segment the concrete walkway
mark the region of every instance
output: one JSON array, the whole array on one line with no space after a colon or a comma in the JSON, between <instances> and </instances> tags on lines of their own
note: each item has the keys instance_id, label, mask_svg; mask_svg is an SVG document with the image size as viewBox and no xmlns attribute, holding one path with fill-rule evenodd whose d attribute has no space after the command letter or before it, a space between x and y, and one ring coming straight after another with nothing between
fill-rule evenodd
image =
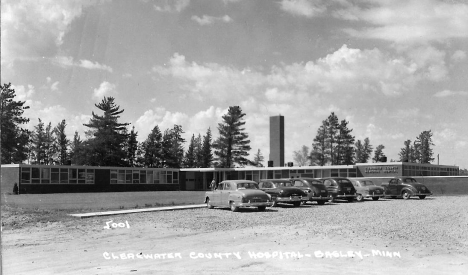
<instances>
[{"instance_id":1,"label":"concrete walkway","mask_svg":"<svg viewBox=\"0 0 468 275\"><path fill-rule=\"evenodd\" d=\"M151 208L145 208L139 209L123 210L111 211L101 212L97 212L78 214L70 214L68 215L76 217L81 218L87 218L99 216L107 216L114 215L127 214L136 213L147 212L162 211L181 210L188 209L201 208L206 207L206 204L196 204L198 205L194 205L172 206L163 207Z\"/></svg>"}]
</instances>

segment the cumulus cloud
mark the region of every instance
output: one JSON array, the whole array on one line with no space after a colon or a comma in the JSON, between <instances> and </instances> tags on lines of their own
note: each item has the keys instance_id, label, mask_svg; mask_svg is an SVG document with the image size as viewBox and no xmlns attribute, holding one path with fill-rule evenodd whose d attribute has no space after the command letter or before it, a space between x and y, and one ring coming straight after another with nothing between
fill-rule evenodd
<instances>
[{"instance_id":1,"label":"cumulus cloud","mask_svg":"<svg viewBox=\"0 0 468 275\"><path fill-rule=\"evenodd\" d=\"M347 2L341 9L336 10L333 14L337 17L346 20L361 21L370 24L370 27L356 28L349 28L345 30L349 35L360 38L367 38L380 39L400 43L422 43L430 41L439 41L452 38L464 38L468 37L468 4L463 2L457 2L430 0L426 1L412 0L407 0L387 1L384 0L380 1L363 1L353 5Z\"/></svg>"},{"instance_id":2,"label":"cumulus cloud","mask_svg":"<svg viewBox=\"0 0 468 275\"><path fill-rule=\"evenodd\" d=\"M219 21L227 23L232 22L232 19L227 15L225 15L221 17L216 17L204 15L202 17L194 16L193 15L191 19L193 20L199 24L203 26L204 25L208 25L212 24L217 21Z\"/></svg>"},{"instance_id":3,"label":"cumulus cloud","mask_svg":"<svg viewBox=\"0 0 468 275\"><path fill-rule=\"evenodd\" d=\"M35 93L35 87L32 85L12 85L11 88L15 90L15 94L16 94L15 100L22 101L26 101L31 100L33 96Z\"/></svg>"},{"instance_id":4,"label":"cumulus cloud","mask_svg":"<svg viewBox=\"0 0 468 275\"><path fill-rule=\"evenodd\" d=\"M35 60L39 58L52 56L56 54L57 49L63 42L63 38L69 29L70 24L77 18L81 16L84 8L94 5L97 1L83 1L79 0L65 1L38 1L16 0L7 0L2 2L1 17L1 34L2 64L9 64L15 60L19 59L26 60Z\"/></svg>"},{"instance_id":5,"label":"cumulus cloud","mask_svg":"<svg viewBox=\"0 0 468 275\"><path fill-rule=\"evenodd\" d=\"M321 14L326 11L326 7L321 0L283 0L280 4L280 8L285 11L294 15L301 16L309 17L313 17Z\"/></svg>"},{"instance_id":6,"label":"cumulus cloud","mask_svg":"<svg viewBox=\"0 0 468 275\"><path fill-rule=\"evenodd\" d=\"M93 98L100 100L101 99L104 97L108 97L110 96L114 97L117 95L116 86L115 84L110 83L106 81L103 81L98 88L94 89L93 96Z\"/></svg>"},{"instance_id":7,"label":"cumulus cloud","mask_svg":"<svg viewBox=\"0 0 468 275\"><path fill-rule=\"evenodd\" d=\"M164 0L158 2L162 2L154 5L154 9L159 12L165 12L169 13L180 12L186 8L190 3L190 0Z\"/></svg>"},{"instance_id":8,"label":"cumulus cloud","mask_svg":"<svg viewBox=\"0 0 468 275\"><path fill-rule=\"evenodd\" d=\"M459 50L457 50L451 57L452 60L456 62L460 62L466 59L467 56L465 51Z\"/></svg>"},{"instance_id":9,"label":"cumulus cloud","mask_svg":"<svg viewBox=\"0 0 468 275\"><path fill-rule=\"evenodd\" d=\"M458 91L444 90L439 92L438 91L435 95L434 93L434 97L438 97L440 98L452 96L468 96L468 91Z\"/></svg>"},{"instance_id":10,"label":"cumulus cloud","mask_svg":"<svg viewBox=\"0 0 468 275\"><path fill-rule=\"evenodd\" d=\"M53 59L53 63L60 66L65 67L79 67L92 70L104 70L109 72L113 72L112 68L106 65L100 64L98 62L94 62L87 60L73 61L73 57L67 56L57 56Z\"/></svg>"},{"instance_id":11,"label":"cumulus cloud","mask_svg":"<svg viewBox=\"0 0 468 275\"><path fill-rule=\"evenodd\" d=\"M59 82L57 81L52 84L50 89L53 91L58 91L58 86Z\"/></svg>"}]
</instances>

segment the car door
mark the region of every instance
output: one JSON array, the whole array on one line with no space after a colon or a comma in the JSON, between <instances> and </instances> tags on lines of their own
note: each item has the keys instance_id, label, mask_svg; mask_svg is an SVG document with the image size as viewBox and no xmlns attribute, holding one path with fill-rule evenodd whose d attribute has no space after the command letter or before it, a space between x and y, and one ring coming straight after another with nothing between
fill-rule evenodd
<instances>
[{"instance_id":1,"label":"car door","mask_svg":"<svg viewBox=\"0 0 468 275\"><path fill-rule=\"evenodd\" d=\"M213 191L213 201L216 206L222 205L221 200L221 193L224 187L225 182L223 182L219 184L217 189Z\"/></svg>"},{"instance_id":2,"label":"car door","mask_svg":"<svg viewBox=\"0 0 468 275\"><path fill-rule=\"evenodd\" d=\"M221 203L226 206L230 205L229 204L229 196L232 191L232 186L234 186L234 183L226 182L224 186L224 188L221 192L222 196L221 201L222 199Z\"/></svg>"},{"instance_id":3,"label":"car door","mask_svg":"<svg viewBox=\"0 0 468 275\"><path fill-rule=\"evenodd\" d=\"M402 190L404 186L404 184L402 180L400 179L399 178L396 186L395 196L396 195L400 195Z\"/></svg>"},{"instance_id":4,"label":"car door","mask_svg":"<svg viewBox=\"0 0 468 275\"><path fill-rule=\"evenodd\" d=\"M397 191L397 186L398 180L396 179L391 179L388 185L387 191L386 194L389 195L394 196L398 194Z\"/></svg>"}]
</instances>

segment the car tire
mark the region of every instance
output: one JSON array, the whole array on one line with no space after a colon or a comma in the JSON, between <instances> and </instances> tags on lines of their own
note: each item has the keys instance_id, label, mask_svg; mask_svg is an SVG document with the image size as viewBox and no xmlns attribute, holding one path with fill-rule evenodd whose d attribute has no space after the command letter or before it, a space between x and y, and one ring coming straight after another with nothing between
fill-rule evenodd
<instances>
[{"instance_id":1,"label":"car tire","mask_svg":"<svg viewBox=\"0 0 468 275\"><path fill-rule=\"evenodd\" d=\"M362 194L357 194L356 199L356 201L361 202L362 202L364 198Z\"/></svg>"},{"instance_id":2,"label":"car tire","mask_svg":"<svg viewBox=\"0 0 468 275\"><path fill-rule=\"evenodd\" d=\"M352 198L347 198L347 201L350 203L352 203L354 200L353 196Z\"/></svg>"},{"instance_id":3,"label":"car tire","mask_svg":"<svg viewBox=\"0 0 468 275\"><path fill-rule=\"evenodd\" d=\"M421 199L425 199L426 197L426 195L420 195L419 198Z\"/></svg>"},{"instance_id":4,"label":"car tire","mask_svg":"<svg viewBox=\"0 0 468 275\"><path fill-rule=\"evenodd\" d=\"M379 200L379 197L373 197L371 198L375 201Z\"/></svg>"},{"instance_id":5,"label":"car tire","mask_svg":"<svg viewBox=\"0 0 468 275\"><path fill-rule=\"evenodd\" d=\"M293 203L294 207L300 207L301 203L302 202L295 202Z\"/></svg>"},{"instance_id":6,"label":"car tire","mask_svg":"<svg viewBox=\"0 0 468 275\"><path fill-rule=\"evenodd\" d=\"M208 197L206 203L207 204L207 208L209 209L213 209L214 207L215 206L211 205L210 200Z\"/></svg>"},{"instance_id":7,"label":"car tire","mask_svg":"<svg viewBox=\"0 0 468 275\"><path fill-rule=\"evenodd\" d=\"M391 196L392 199L396 199L398 197L396 196Z\"/></svg>"},{"instance_id":8,"label":"car tire","mask_svg":"<svg viewBox=\"0 0 468 275\"><path fill-rule=\"evenodd\" d=\"M318 205L324 205L326 201L322 200L318 200L320 201L317 201Z\"/></svg>"},{"instance_id":9,"label":"car tire","mask_svg":"<svg viewBox=\"0 0 468 275\"><path fill-rule=\"evenodd\" d=\"M239 207L235 206L235 205L231 200L230 204L230 208L232 212L238 212L239 211Z\"/></svg>"},{"instance_id":10,"label":"car tire","mask_svg":"<svg viewBox=\"0 0 468 275\"><path fill-rule=\"evenodd\" d=\"M407 191L403 191L402 196L403 199L406 200L410 198L411 196L409 192Z\"/></svg>"},{"instance_id":11,"label":"car tire","mask_svg":"<svg viewBox=\"0 0 468 275\"><path fill-rule=\"evenodd\" d=\"M262 212L266 210L266 206L259 206L258 209L258 211Z\"/></svg>"}]
</instances>

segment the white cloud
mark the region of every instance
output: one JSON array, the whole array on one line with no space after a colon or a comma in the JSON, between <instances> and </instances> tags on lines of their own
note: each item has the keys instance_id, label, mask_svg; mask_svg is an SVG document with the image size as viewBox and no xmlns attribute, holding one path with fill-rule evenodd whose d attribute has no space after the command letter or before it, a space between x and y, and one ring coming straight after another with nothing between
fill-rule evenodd
<instances>
[{"instance_id":1,"label":"white cloud","mask_svg":"<svg viewBox=\"0 0 468 275\"><path fill-rule=\"evenodd\" d=\"M390 1L382 0L380 1L363 1L356 5L351 5L348 3L341 9L334 12L335 16L341 19L366 22L372 26L359 29L354 29L350 28L345 30L349 35L361 38L375 38L400 43L422 43L430 41L440 41L452 38L468 38L468 4L463 2L455 2L431 0L426 1L412 0L400 0Z\"/></svg>"},{"instance_id":2,"label":"white cloud","mask_svg":"<svg viewBox=\"0 0 468 275\"><path fill-rule=\"evenodd\" d=\"M435 95L434 93L434 97L440 97L438 98L453 96L468 96L468 91L458 91L444 90L439 92L438 91Z\"/></svg>"},{"instance_id":3,"label":"white cloud","mask_svg":"<svg viewBox=\"0 0 468 275\"><path fill-rule=\"evenodd\" d=\"M94 62L87 60L81 60L78 62L74 62L73 57L67 56L57 56L53 59L53 63L60 66L65 67L73 67L71 66L79 67L92 70L104 70L109 72L113 72L112 68L106 65L100 64L98 62Z\"/></svg>"},{"instance_id":4,"label":"white cloud","mask_svg":"<svg viewBox=\"0 0 468 275\"><path fill-rule=\"evenodd\" d=\"M116 85L105 81L100 84L99 88L95 89L94 90L93 94L93 98L100 100L101 99L104 97L108 97L110 96L115 97L116 94L117 96Z\"/></svg>"},{"instance_id":5,"label":"white cloud","mask_svg":"<svg viewBox=\"0 0 468 275\"><path fill-rule=\"evenodd\" d=\"M203 26L204 25L208 25L212 24L216 21L219 21L227 23L234 21L227 15L225 15L221 17L216 17L204 15L202 17L194 16L193 15L191 19L195 21L199 24Z\"/></svg>"},{"instance_id":6,"label":"white cloud","mask_svg":"<svg viewBox=\"0 0 468 275\"><path fill-rule=\"evenodd\" d=\"M159 12L165 12L169 13L180 12L183 10L190 4L190 0L163 0L161 4L154 5L154 9Z\"/></svg>"},{"instance_id":7,"label":"white cloud","mask_svg":"<svg viewBox=\"0 0 468 275\"><path fill-rule=\"evenodd\" d=\"M326 11L326 7L321 0L283 0L280 4L281 9L285 11L294 15L309 17L313 17L323 13Z\"/></svg>"},{"instance_id":8,"label":"white cloud","mask_svg":"<svg viewBox=\"0 0 468 275\"><path fill-rule=\"evenodd\" d=\"M15 100L20 101L24 101L31 100L33 96L35 93L35 87L32 85L26 85L28 86L22 85L16 85L18 86L12 85L11 88L15 90L15 94L16 94Z\"/></svg>"},{"instance_id":9,"label":"white cloud","mask_svg":"<svg viewBox=\"0 0 468 275\"><path fill-rule=\"evenodd\" d=\"M456 62L460 62L466 59L467 56L465 51L459 50L457 50L451 57L452 60Z\"/></svg>"},{"instance_id":10,"label":"white cloud","mask_svg":"<svg viewBox=\"0 0 468 275\"><path fill-rule=\"evenodd\" d=\"M59 81L54 82L51 86L51 90L54 91L58 91L58 87Z\"/></svg>"},{"instance_id":11,"label":"white cloud","mask_svg":"<svg viewBox=\"0 0 468 275\"><path fill-rule=\"evenodd\" d=\"M15 60L19 59L26 60L35 60L39 58L51 56L55 55L57 49L63 42L63 38L69 29L70 24L77 18L81 16L84 8L95 4L97 1L83 1L79 0L69 1L38 1L16 0L6 0L2 1L1 16L1 37L2 63L9 64Z\"/></svg>"}]
</instances>

